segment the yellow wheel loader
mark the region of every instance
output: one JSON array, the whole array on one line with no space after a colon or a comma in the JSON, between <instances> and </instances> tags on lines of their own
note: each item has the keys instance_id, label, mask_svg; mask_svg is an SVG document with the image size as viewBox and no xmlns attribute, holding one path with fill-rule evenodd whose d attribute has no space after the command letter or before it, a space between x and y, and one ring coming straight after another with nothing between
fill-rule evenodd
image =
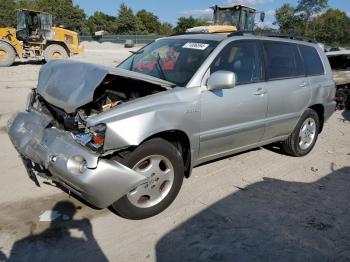
<instances>
[{"instance_id":1,"label":"yellow wheel loader","mask_svg":"<svg viewBox=\"0 0 350 262\"><path fill-rule=\"evenodd\" d=\"M76 32L61 28L52 26L52 16L47 13L24 9L17 10L17 24L16 28L0 28L0 67L11 66L14 62L16 58L35 59L48 61L56 59L65 59L73 55L78 54L84 50L79 45L78 35Z\"/></svg>"},{"instance_id":2,"label":"yellow wheel loader","mask_svg":"<svg viewBox=\"0 0 350 262\"><path fill-rule=\"evenodd\" d=\"M265 12L257 12L256 9L242 5L216 5L211 7L213 10L213 24L208 26L202 26L191 28L186 31L189 33L231 33L239 30L242 31L253 31L255 24L255 17L257 13L260 13L260 21L263 22L265 17Z\"/></svg>"}]
</instances>

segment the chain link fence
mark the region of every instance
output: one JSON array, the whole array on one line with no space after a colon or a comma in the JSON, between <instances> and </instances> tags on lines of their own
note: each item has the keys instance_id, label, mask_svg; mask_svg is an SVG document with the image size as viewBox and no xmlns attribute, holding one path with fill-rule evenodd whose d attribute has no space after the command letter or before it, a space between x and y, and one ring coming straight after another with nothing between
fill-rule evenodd
<instances>
[{"instance_id":1,"label":"chain link fence","mask_svg":"<svg viewBox=\"0 0 350 262\"><path fill-rule=\"evenodd\" d=\"M106 42L119 43L124 44L126 40L130 40L134 41L135 44L147 44L159 38L163 37L165 36L159 35L104 35L102 36L80 36L80 40L81 42L86 41L96 41L101 43Z\"/></svg>"}]
</instances>

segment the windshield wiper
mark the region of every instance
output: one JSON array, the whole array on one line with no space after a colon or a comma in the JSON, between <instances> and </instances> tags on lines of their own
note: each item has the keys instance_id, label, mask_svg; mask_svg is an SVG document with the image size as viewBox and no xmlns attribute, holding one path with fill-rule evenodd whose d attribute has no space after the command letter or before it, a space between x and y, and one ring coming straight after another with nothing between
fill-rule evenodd
<instances>
[{"instance_id":1,"label":"windshield wiper","mask_svg":"<svg viewBox=\"0 0 350 262\"><path fill-rule=\"evenodd\" d=\"M158 51L157 58L157 66L158 64L159 71L162 75L164 80L168 81L165 75L165 73L162 67L160 62L161 58L159 53Z\"/></svg>"},{"instance_id":2,"label":"windshield wiper","mask_svg":"<svg viewBox=\"0 0 350 262\"><path fill-rule=\"evenodd\" d=\"M143 48L142 50L134 51L129 51L134 55L133 57L130 65L130 69L128 70L133 71L133 67L135 58L136 56L143 53L144 52Z\"/></svg>"}]
</instances>

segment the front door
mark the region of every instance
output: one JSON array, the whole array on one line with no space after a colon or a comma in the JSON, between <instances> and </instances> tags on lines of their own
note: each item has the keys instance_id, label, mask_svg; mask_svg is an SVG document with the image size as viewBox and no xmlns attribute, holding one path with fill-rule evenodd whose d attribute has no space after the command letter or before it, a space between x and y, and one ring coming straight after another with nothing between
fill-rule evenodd
<instances>
[{"instance_id":1,"label":"front door","mask_svg":"<svg viewBox=\"0 0 350 262\"><path fill-rule=\"evenodd\" d=\"M221 70L234 72L236 75L236 86L231 89L209 91L207 90L203 91L201 95L201 120L199 161L203 161L226 155L233 151L246 146L254 144L260 141L264 132L265 119L267 111L267 100L266 84L263 80L261 52L260 44L254 41L236 41L227 45L214 61L210 69L210 73Z\"/></svg>"}]
</instances>

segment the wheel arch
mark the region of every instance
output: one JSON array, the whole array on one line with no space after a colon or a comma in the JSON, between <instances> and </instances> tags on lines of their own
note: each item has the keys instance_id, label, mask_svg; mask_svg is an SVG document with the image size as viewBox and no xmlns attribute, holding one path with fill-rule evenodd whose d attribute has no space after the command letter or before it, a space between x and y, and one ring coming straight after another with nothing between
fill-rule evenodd
<instances>
[{"instance_id":1,"label":"wheel arch","mask_svg":"<svg viewBox=\"0 0 350 262\"><path fill-rule=\"evenodd\" d=\"M324 117L325 109L323 105L321 104L316 104L309 107L309 108L315 111L318 115L320 122L320 128L319 133L321 133L323 129L324 125Z\"/></svg>"},{"instance_id":2,"label":"wheel arch","mask_svg":"<svg viewBox=\"0 0 350 262\"><path fill-rule=\"evenodd\" d=\"M183 131L175 129L164 131L152 135L146 138L141 144L151 139L157 138L161 138L171 143L178 148L182 155L184 161L185 173L185 177L188 178L190 177L192 169L192 165L191 164L192 160L191 147L190 140L187 134Z\"/></svg>"}]
</instances>

